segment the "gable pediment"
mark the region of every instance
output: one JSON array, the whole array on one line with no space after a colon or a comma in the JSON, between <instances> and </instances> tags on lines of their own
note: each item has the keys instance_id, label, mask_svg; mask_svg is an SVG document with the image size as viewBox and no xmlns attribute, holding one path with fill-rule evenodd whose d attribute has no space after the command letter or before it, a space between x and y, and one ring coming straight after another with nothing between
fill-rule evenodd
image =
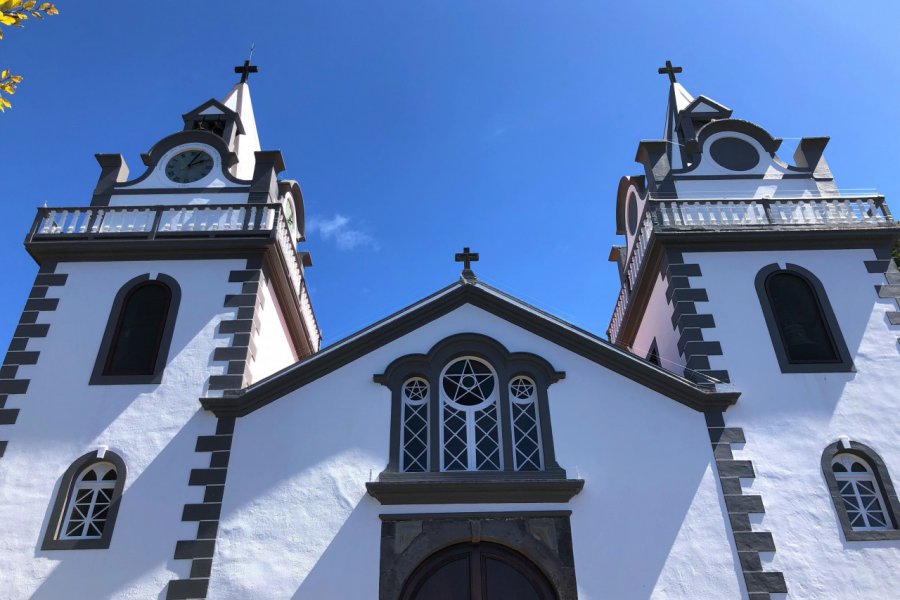
<instances>
[{"instance_id":1,"label":"gable pediment","mask_svg":"<svg viewBox=\"0 0 900 600\"><path fill-rule=\"evenodd\" d=\"M552 316L482 283L461 281L452 285L281 371L248 387L239 396L201 399L203 406L218 416L244 416L421 327L466 304L472 305L674 400L698 411L722 411L736 402L739 392L708 391L573 325Z\"/></svg>"}]
</instances>

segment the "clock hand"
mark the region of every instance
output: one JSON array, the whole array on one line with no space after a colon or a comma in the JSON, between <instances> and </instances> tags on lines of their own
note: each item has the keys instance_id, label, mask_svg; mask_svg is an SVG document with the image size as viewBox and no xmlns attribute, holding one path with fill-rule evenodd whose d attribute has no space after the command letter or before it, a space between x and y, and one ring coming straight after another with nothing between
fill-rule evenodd
<instances>
[{"instance_id":1,"label":"clock hand","mask_svg":"<svg viewBox=\"0 0 900 600\"><path fill-rule=\"evenodd\" d=\"M188 163L187 168L190 168L202 155L202 153L198 151L193 159Z\"/></svg>"}]
</instances>

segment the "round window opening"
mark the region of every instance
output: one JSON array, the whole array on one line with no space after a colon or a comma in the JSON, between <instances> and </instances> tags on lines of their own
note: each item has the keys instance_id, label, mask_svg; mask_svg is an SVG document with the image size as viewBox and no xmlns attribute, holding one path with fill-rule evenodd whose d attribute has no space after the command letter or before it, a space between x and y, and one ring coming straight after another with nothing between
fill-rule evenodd
<instances>
[{"instance_id":1,"label":"round window opening","mask_svg":"<svg viewBox=\"0 0 900 600\"><path fill-rule=\"evenodd\" d=\"M637 198L635 194L629 194L627 201L627 223L629 232L633 235L636 232L638 220L638 215Z\"/></svg>"},{"instance_id":2,"label":"round window opening","mask_svg":"<svg viewBox=\"0 0 900 600\"><path fill-rule=\"evenodd\" d=\"M492 370L486 363L474 358L467 357L456 360L445 369L442 378L442 388L448 399L457 404L469 407L485 404L490 400L496 384L495 376Z\"/></svg>"},{"instance_id":3,"label":"round window opening","mask_svg":"<svg viewBox=\"0 0 900 600\"><path fill-rule=\"evenodd\" d=\"M711 156L716 163L732 171L746 171L752 169L758 165L760 160L759 154L754 146L745 140L733 137L725 137L715 140L711 145L709 151Z\"/></svg>"}]
</instances>

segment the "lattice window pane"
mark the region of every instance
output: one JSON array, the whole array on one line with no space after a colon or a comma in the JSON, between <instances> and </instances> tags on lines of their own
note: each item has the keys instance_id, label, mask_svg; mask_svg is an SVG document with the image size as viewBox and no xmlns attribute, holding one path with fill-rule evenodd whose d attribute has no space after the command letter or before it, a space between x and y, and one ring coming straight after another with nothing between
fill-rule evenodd
<instances>
[{"instance_id":1,"label":"lattice window pane","mask_svg":"<svg viewBox=\"0 0 900 600\"><path fill-rule=\"evenodd\" d=\"M87 539L100 538L106 525L109 509L111 505L116 481L115 467L108 463L99 463L93 465L80 475L70 497L69 508L61 535L62 539Z\"/></svg>"},{"instance_id":2,"label":"lattice window pane","mask_svg":"<svg viewBox=\"0 0 900 600\"><path fill-rule=\"evenodd\" d=\"M520 376L513 379L510 383L510 399L515 469L521 471L538 471L543 470L543 461L539 422L536 399L536 386L530 378Z\"/></svg>"},{"instance_id":3,"label":"lattice window pane","mask_svg":"<svg viewBox=\"0 0 900 600\"><path fill-rule=\"evenodd\" d=\"M401 470L407 472L422 472L428 470L428 384L426 380L419 378L413 378L404 383L402 392L403 396L402 408L403 412L403 423L401 445L402 449L401 458Z\"/></svg>"},{"instance_id":4,"label":"lattice window pane","mask_svg":"<svg viewBox=\"0 0 900 600\"><path fill-rule=\"evenodd\" d=\"M498 406L497 377L492 367L482 360L474 357L463 357L452 362L444 370L441 376L442 448L442 469L446 471L469 470L499 470L503 469L500 439L500 422Z\"/></svg>"},{"instance_id":5,"label":"lattice window pane","mask_svg":"<svg viewBox=\"0 0 900 600\"><path fill-rule=\"evenodd\" d=\"M501 470L501 461L499 439L499 422L496 403L482 410L475 413L475 470Z\"/></svg>"},{"instance_id":6,"label":"lattice window pane","mask_svg":"<svg viewBox=\"0 0 900 600\"><path fill-rule=\"evenodd\" d=\"M847 454L839 454L833 459L832 469L851 527L856 530L875 530L892 529L893 525L887 515L880 488L870 468L855 456Z\"/></svg>"},{"instance_id":7,"label":"lattice window pane","mask_svg":"<svg viewBox=\"0 0 900 600\"><path fill-rule=\"evenodd\" d=\"M467 415L465 411L444 405L443 410L444 414L443 433L443 469L448 471L459 470L468 470Z\"/></svg>"}]
</instances>

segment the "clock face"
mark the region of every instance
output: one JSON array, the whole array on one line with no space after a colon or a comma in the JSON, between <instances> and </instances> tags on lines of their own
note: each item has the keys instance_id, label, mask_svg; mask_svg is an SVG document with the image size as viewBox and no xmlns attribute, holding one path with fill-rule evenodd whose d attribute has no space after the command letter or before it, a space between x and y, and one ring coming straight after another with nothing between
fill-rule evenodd
<instances>
[{"instance_id":1,"label":"clock face","mask_svg":"<svg viewBox=\"0 0 900 600\"><path fill-rule=\"evenodd\" d=\"M166 176L171 180L178 183L191 183L201 179L210 173L214 165L213 157L201 150L186 150L175 155L168 162L165 168Z\"/></svg>"}]
</instances>

